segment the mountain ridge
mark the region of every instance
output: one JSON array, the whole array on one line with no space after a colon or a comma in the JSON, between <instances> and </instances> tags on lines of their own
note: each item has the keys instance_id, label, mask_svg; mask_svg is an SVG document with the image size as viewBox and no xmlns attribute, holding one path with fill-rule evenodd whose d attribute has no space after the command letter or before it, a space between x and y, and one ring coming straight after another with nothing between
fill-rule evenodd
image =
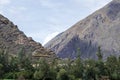
<instances>
[{"instance_id":1,"label":"mountain ridge","mask_svg":"<svg viewBox=\"0 0 120 80\"><path fill-rule=\"evenodd\" d=\"M0 13L0 37L1 35L0 40L0 49L7 49L7 50L10 54L14 54L16 55L21 48L24 48L26 55L28 55L32 56L36 55L38 56L42 54L42 55L46 55L47 54L49 56L54 56L54 54L51 50L47 49L44 48L40 43L36 42L31 38L33 37L27 37L23 32L18 29L18 26L13 24L14 23L8 20L10 19L8 19L2 15Z\"/></svg>"},{"instance_id":2,"label":"mountain ridge","mask_svg":"<svg viewBox=\"0 0 120 80\"><path fill-rule=\"evenodd\" d=\"M119 38L120 32L120 1L118 0L114 0L112 1L102 8L98 10L84 19L78 22L70 28L64 32L60 34L54 38L49 42L45 45L45 47L54 51L59 57L64 58L68 57L68 56L72 55L71 58L72 58L76 57L76 53L77 53L76 49L79 48L81 49L82 57L83 58L89 58L96 59L96 54L98 46L101 46L102 51L104 54L104 58L105 58L110 55L119 55L120 51L120 36ZM74 49L71 44L75 45L75 49ZM71 46L69 46L70 44Z\"/></svg>"}]
</instances>

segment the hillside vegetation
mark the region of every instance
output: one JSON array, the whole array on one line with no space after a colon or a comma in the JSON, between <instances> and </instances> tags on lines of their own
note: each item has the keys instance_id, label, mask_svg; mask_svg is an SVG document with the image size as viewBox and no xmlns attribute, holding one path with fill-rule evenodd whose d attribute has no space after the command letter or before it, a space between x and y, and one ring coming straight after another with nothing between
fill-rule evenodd
<instances>
[{"instance_id":1,"label":"hillside vegetation","mask_svg":"<svg viewBox=\"0 0 120 80\"><path fill-rule=\"evenodd\" d=\"M106 61L102 61L103 55L100 48L99 46L97 53L96 53L98 60L89 59L83 60L79 57L81 56L80 49L78 49L77 53L78 55L76 59L72 60L68 58L63 60L64 59L55 58L50 60L43 58L36 59L36 60L28 57L25 55L24 48L23 48L17 52L17 56L9 55L9 51L8 53L7 50L0 50L0 78L3 79L11 79L26 80L24 79L31 80L105 80L103 79L112 80L120 80L120 55L118 58L112 55L108 57Z\"/></svg>"}]
</instances>

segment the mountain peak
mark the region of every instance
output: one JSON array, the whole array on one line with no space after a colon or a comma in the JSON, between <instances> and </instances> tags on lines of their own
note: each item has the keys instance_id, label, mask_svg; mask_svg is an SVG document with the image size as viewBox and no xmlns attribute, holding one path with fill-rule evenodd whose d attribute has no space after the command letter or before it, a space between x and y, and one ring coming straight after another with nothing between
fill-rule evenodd
<instances>
[{"instance_id":1,"label":"mountain peak","mask_svg":"<svg viewBox=\"0 0 120 80\"><path fill-rule=\"evenodd\" d=\"M96 59L97 57L96 55L97 49L100 45L102 50L104 59L110 55L120 55L120 36L119 38L120 32L120 1L118 0L114 0L107 5L99 10L98 10L89 16L84 19L80 21L70 28L64 32L54 38L49 42L45 45L45 47L54 51L59 57L64 58L71 56L71 58L72 58L76 57L77 53L77 49L80 48L81 52L81 57L85 59L88 58Z\"/></svg>"},{"instance_id":2,"label":"mountain peak","mask_svg":"<svg viewBox=\"0 0 120 80\"><path fill-rule=\"evenodd\" d=\"M109 18L110 16L110 20L111 18L112 20L120 16L118 16L120 13L120 0L113 0L108 6L107 10L108 10L107 14Z\"/></svg>"},{"instance_id":3,"label":"mountain peak","mask_svg":"<svg viewBox=\"0 0 120 80\"><path fill-rule=\"evenodd\" d=\"M120 2L120 0L111 0L113 1Z\"/></svg>"},{"instance_id":4,"label":"mountain peak","mask_svg":"<svg viewBox=\"0 0 120 80\"><path fill-rule=\"evenodd\" d=\"M25 51L26 54L29 55L35 55L33 54L42 55L40 54L44 55L46 55L50 56L55 54L51 51L52 50L46 49L39 43L34 41L31 37L27 37L23 32L18 29L17 25L15 25L5 17L0 14L0 49L4 49L8 48L7 49L10 54L16 54L21 47L24 47Z\"/></svg>"}]
</instances>

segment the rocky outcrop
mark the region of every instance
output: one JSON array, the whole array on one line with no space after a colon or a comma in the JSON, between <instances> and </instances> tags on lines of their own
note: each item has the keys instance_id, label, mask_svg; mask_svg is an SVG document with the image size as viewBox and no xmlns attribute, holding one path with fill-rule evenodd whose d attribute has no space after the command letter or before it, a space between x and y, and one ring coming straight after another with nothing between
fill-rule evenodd
<instances>
[{"instance_id":1,"label":"rocky outcrop","mask_svg":"<svg viewBox=\"0 0 120 80\"><path fill-rule=\"evenodd\" d=\"M46 55L50 56L54 56L54 53L48 49L46 49L39 43L34 41L31 37L27 37L23 32L18 29L17 25L15 25L10 21L6 18L4 16L0 15L0 49L7 49L7 51L11 54L17 54L20 49L20 48L24 48L25 49L25 53L28 55L38 56L40 55L44 55L42 56Z\"/></svg>"},{"instance_id":2,"label":"rocky outcrop","mask_svg":"<svg viewBox=\"0 0 120 80\"><path fill-rule=\"evenodd\" d=\"M96 53L98 46L102 46L101 47L103 54L105 60L108 55L113 55L117 56L120 55L120 0L113 0L113 1L99 10L98 10L94 13L84 19L80 21L64 32L60 34L54 38L45 45L45 47L54 51L59 57L64 58L71 56L71 58L76 58L77 48L80 48L81 52L81 57L85 59L88 58L96 59Z\"/></svg>"}]
</instances>

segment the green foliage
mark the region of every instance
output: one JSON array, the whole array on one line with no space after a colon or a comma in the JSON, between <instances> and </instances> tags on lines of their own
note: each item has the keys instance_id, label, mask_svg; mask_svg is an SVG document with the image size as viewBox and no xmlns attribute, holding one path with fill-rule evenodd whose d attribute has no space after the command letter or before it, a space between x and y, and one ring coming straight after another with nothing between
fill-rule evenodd
<instances>
[{"instance_id":1,"label":"green foliage","mask_svg":"<svg viewBox=\"0 0 120 80\"><path fill-rule=\"evenodd\" d=\"M57 75L57 80L69 80L69 78L65 69L60 69L60 70Z\"/></svg>"},{"instance_id":2,"label":"green foliage","mask_svg":"<svg viewBox=\"0 0 120 80\"><path fill-rule=\"evenodd\" d=\"M98 58L98 60L102 60L103 56L102 52L101 51L101 47L99 45L98 50L96 54Z\"/></svg>"},{"instance_id":3,"label":"green foliage","mask_svg":"<svg viewBox=\"0 0 120 80\"><path fill-rule=\"evenodd\" d=\"M15 57L11 57L9 63L10 67L9 65L10 68L10 71L13 72L19 71L18 64L19 66L18 61L19 60Z\"/></svg>"},{"instance_id":4,"label":"green foliage","mask_svg":"<svg viewBox=\"0 0 120 80\"><path fill-rule=\"evenodd\" d=\"M78 48L77 51L77 58L80 58L81 56L80 48Z\"/></svg>"},{"instance_id":5,"label":"green foliage","mask_svg":"<svg viewBox=\"0 0 120 80\"><path fill-rule=\"evenodd\" d=\"M120 73L120 66L119 57L118 59L114 56L112 55L108 57L106 62L107 70L108 68L110 78L115 80L120 79L120 75L119 77Z\"/></svg>"},{"instance_id":6,"label":"green foliage","mask_svg":"<svg viewBox=\"0 0 120 80\"><path fill-rule=\"evenodd\" d=\"M26 70L22 70L18 72L17 71L17 76L18 78L22 76L23 78L27 79L31 79L33 74L33 72L31 71Z\"/></svg>"},{"instance_id":7,"label":"green foliage","mask_svg":"<svg viewBox=\"0 0 120 80\"><path fill-rule=\"evenodd\" d=\"M45 75L41 72L43 71L35 71L34 75L34 79L38 80L42 80L44 76Z\"/></svg>"},{"instance_id":8,"label":"green foliage","mask_svg":"<svg viewBox=\"0 0 120 80\"><path fill-rule=\"evenodd\" d=\"M111 79L114 80L119 80L120 78L120 76L119 78L120 75L116 74L118 73L115 72L111 74Z\"/></svg>"},{"instance_id":9,"label":"green foliage","mask_svg":"<svg viewBox=\"0 0 120 80\"><path fill-rule=\"evenodd\" d=\"M0 64L0 76L1 78L4 72L3 67L3 66L4 65Z\"/></svg>"},{"instance_id":10,"label":"green foliage","mask_svg":"<svg viewBox=\"0 0 120 80\"><path fill-rule=\"evenodd\" d=\"M98 60L94 60L90 59L84 60L81 59L81 55L78 55L78 57L74 60L68 59L62 60L58 59L54 59L50 61L44 58L40 58L40 60L37 60L33 62L32 59L31 59L25 55L25 52L23 47L19 52L17 56L10 56L7 51L8 50L0 50L0 78L3 79L13 79L17 80L17 79L21 80L25 79L30 80L28 79L35 80L103 80L103 78L107 76L110 80L120 80L120 57L116 58L118 57L112 56L112 55L108 57L106 61L103 61L102 58L103 55L102 55L100 47L99 47L97 52ZM80 54L80 50L79 48L77 53ZM33 68L33 65L37 65L35 66Z\"/></svg>"},{"instance_id":11,"label":"green foliage","mask_svg":"<svg viewBox=\"0 0 120 80\"><path fill-rule=\"evenodd\" d=\"M4 76L4 79L16 79L17 77L17 73L15 72L8 72L10 73L6 73Z\"/></svg>"},{"instance_id":12,"label":"green foliage","mask_svg":"<svg viewBox=\"0 0 120 80\"><path fill-rule=\"evenodd\" d=\"M76 78L81 78L82 77L83 69L83 65L79 56L75 61L75 65L74 63L72 70L73 68L73 75L74 73Z\"/></svg>"}]
</instances>

